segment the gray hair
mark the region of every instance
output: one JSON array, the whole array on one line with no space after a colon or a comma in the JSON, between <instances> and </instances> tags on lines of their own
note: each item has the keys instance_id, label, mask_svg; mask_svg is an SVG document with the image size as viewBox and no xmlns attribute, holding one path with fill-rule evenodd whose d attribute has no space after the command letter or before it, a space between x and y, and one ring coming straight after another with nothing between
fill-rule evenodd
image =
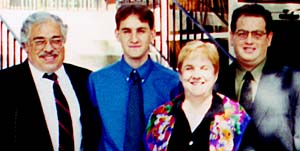
<instances>
[{"instance_id":1,"label":"gray hair","mask_svg":"<svg viewBox=\"0 0 300 151\"><path fill-rule=\"evenodd\" d=\"M66 40L67 32L67 25L63 23L62 19L59 17L53 14L51 14L47 12L35 12L26 18L26 19L23 23L21 29L21 43L23 44L28 42L29 41L32 25L36 23L39 23L51 20L59 24L60 25L60 29L62 33L64 40Z\"/></svg>"}]
</instances>

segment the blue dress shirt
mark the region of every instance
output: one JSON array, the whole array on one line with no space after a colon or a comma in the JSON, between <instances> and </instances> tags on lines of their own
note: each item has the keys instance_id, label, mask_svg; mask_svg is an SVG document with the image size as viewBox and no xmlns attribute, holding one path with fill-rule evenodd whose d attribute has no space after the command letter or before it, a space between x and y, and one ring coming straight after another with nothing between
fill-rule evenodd
<instances>
[{"instance_id":1,"label":"blue dress shirt","mask_svg":"<svg viewBox=\"0 0 300 151\"><path fill-rule=\"evenodd\" d=\"M100 145L100 151L122 151L123 147L124 141L131 141L129 140L125 140L127 107L129 86L129 75L132 69L125 61L123 57L120 61L92 73L89 78L89 89L92 101L99 108L99 112L102 122L102 133ZM179 83L179 77L177 72L169 69L153 61L149 57L147 61L140 67L137 70L142 79L142 84L144 103L144 107L145 125L147 124L149 116L154 109L160 105L172 99L170 94L172 90L176 89Z\"/></svg>"}]
</instances>

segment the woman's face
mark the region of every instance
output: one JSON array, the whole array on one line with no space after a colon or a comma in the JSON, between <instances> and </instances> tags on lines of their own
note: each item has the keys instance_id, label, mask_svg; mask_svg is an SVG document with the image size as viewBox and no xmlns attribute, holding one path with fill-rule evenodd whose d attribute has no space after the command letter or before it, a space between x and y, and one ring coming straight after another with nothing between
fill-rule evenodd
<instances>
[{"instance_id":1,"label":"woman's face","mask_svg":"<svg viewBox=\"0 0 300 151\"><path fill-rule=\"evenodd\" d=\"M218 75L218 72L216 72L212 63L209 59L207 55L202 53L200 49L202 48L198 48L199 50L194 51L185 58L182 65L180 73L180 79L184 88L185 93L185 97L190 95L195 96L201 96L209 94L211 94Z\"/></svg>"}]
</instances>

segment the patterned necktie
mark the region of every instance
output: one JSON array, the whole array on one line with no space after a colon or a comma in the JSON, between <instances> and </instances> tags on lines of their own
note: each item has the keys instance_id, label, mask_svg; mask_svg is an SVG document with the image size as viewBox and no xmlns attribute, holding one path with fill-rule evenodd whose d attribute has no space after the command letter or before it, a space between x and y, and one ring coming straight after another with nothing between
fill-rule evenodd
<instances>
[{"instance_id":1,"label":"patterned necktie","mask_svg":"<svg viewBox=\"0 0 300 151\"><path fill-rule=\"evenodd\" d=\"M124 147L124 151L140 151L144 150L143 148L142 137L145 127L144 120L143 99L143 97L141 85L141 79L137 71L134 68L130 74L130 81L129 98L127 116L127 121L125 138Z\"/></svg>"},{"instance_id":2,"label":"patterned necktie","mask_svg":"<svg viewBox=\"0 0 300 151\"><path fill-rule=\"evenodd\" d=\"M251 82L253 79L253 77L250 71L247 71L243 78L244 80L244 82L241 89L240 99L240 103L244 106L247 111L249 111L251 108L252 101L253 95L251 84Z\"/></svg>"},{"instance_id":3,"label":"patterned necktie","mask_svg":"<svg viewBox=\"0 0 300 151\"><path fill-rule=\"evenodd\" d=\"M73 134L72 121L68 104L64 95L60 87L57 79L57 75L55 73L49 74L45 73L42 78L46 78L51 80L54 81L53 88L56 104L57 111L59 123L59 151L74 151L74 141Z\"/></svg>"}]
</instances>

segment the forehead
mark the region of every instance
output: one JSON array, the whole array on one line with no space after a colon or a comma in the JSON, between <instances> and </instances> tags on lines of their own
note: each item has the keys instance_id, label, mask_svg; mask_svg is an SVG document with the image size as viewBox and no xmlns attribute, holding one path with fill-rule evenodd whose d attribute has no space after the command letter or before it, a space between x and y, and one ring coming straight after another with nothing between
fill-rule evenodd
<instances>
[{"instance_id":1,"label":"forehead","mask_svg":"<svg viewBox=\"0 0 300 151\"><path fill-rule=\"evenodd\" d=\"M131 14L133 15L130 15L125 19L120 22L120 29L127 28L133 29L142 28L146 28L150 29L148 22L141 22L141 21L137 15Z\"/></svg>"},{"instance_id":2,"label":"forehead","mask_svg":"<svg viewBox=\"0 0 300 151\"><path fill-rule=\"evenodd\" d=\"M254 30L264 30L266 27L266 23L264 19L262 18L264 17L252 16L247 16L243 15L239 17L236 24L237 28L237 30L240 29L245 29L253 31Z\"/></svg>"},{"instance_id":3,"label":"forehead","mask_svg":"<svg viewBox=\"0 0 300 151\"><path fill-rule=\"evenodd\" d=\"M51 37L57 35L61 35L60 25L57 23L50 20L46 20L48 21L38 22L32 25L30 36L33 37L41 36L46 37Z\"/></svg>"},{"instance_id":4,"label":"forehead","mask_svg":"<svg viewBox=\"0 0 300 151\"><path fill-rule=\"evenodd\" d=\"M197 48L197 49L188 54L184 60L184 64L187 63L193 62L195 63L199 63L208 62L209 60L208 56L206 56L208 55L204 53L202 49L204 48Z\"/></svg>"}]
</instances>

